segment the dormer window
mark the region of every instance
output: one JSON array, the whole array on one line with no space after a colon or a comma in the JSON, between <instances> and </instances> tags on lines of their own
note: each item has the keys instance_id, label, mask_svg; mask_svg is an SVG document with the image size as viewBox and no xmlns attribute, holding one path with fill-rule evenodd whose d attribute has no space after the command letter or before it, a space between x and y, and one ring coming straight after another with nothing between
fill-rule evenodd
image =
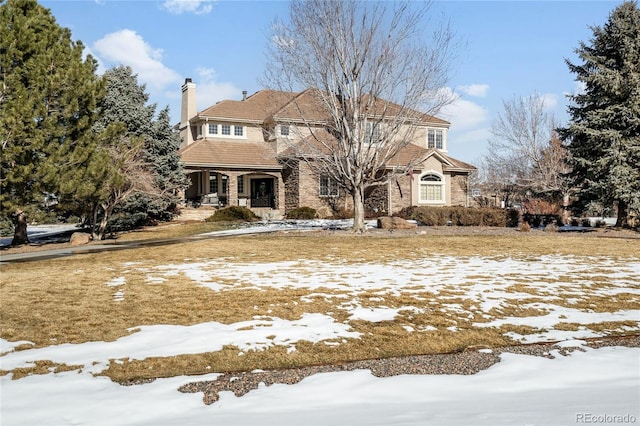
<instances>
[{"instance_id":1,"label":"dormer window","mask_svg":"<svg viewBox=\"0 0 640 426\"><path fill-rule=\"evenodd\" d=\"M443 149L443 130L439 129L428 129L428 140L427 147L432 150L433 148L441 150Z\"/></svg>"},{"instance_id":2,"label":"dormer window","mask_svg":"<svg viewBox=\"0 0 640 426\"><path fill-rule=\"evenodd\" d=\"M211 137L239 138L246 138L245 127L240 125L236 125L213 123L207 123L205 127L207 134L206 136Z\"/></svg>"}]
</instances>

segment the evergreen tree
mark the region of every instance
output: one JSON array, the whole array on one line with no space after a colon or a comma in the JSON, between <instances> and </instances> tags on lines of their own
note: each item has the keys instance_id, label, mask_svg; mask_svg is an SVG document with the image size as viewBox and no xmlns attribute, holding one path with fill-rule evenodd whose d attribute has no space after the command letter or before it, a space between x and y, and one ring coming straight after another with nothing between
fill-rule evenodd
<instances>
[{"instance_id":1,"label":"evergreen tree","mask_svg":"<svg viewBox=\"0 0 640 426\"><path fill-rule=\"evenodd\" d=\"M72 41L70 30L59 26L49 11L34 0L9 0L0 4L0 79L0 142L2 146L0 189L0 204L2 215L13 216L16 222L13 245L27 243L26 216L42 208L44 195L55 194L61 202L71 200L77 188L84 190L93 183L85 181L88 164L100 165L93 158L95 143L91 130L96 118L97 104L104 90L103 81L95 76L96 62L92 57L83 58L83 43Z\"/></svg>"},{"instance_id":2,"label":"evergreen tree","mask_svg":"<svg viewBox=\"0 0 640 426\"><path fill-rule=\"evenodd\" d=\"M153 176L153 186L145 178L141 182L145 185L136 185L112 210L111 226L115 229L132 228L160 220L171 220L177 201L177 192L185 186L185 179L178 153L180 143L179 134L170 126L168 109L162 110L155 121L155 104L147 105L150 96L145 92L145 85L139 85L135 74L130 67L120 66L108 70L105 74L107 81L106 95L101 105L101 118L96 127L99 130L115 123L122 123L126 130L121 143L127 145L126 150L132 150L132 140L137 139L141 144L141 153L134 155L140 166L129 170L139 170L143 168ZM130 182L140 177L130 176Z\"/></svg>"},{"instance_id":3,"label":"evergreen tree","mask_svg":"<svg viewBox=\"0 0 640 426\"><path fill-rule=\"evenodd\" d=\"M577 64L566 61L572 73L576 74L576 80L584 85L584 91L571 97L572 103L569 109L571 120L567 127L558 130L569 151L572 182L577 192L578 201L575 205L577 211L583 212L595 203L617 208L618 216L617 227L626 224L629 211L640 212L640 12L636 2L625 2L613 11L604 27L592 27L593 37L589 46L582 41L576 52L583 63Z\"/></svg>"}]
</instances>

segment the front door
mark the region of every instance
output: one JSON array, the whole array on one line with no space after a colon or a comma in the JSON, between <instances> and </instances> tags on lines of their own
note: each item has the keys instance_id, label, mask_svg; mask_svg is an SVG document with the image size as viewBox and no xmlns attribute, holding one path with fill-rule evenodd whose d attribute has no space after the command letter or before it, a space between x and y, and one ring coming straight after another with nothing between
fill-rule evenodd
<instances>
[{"instance_id":1,"label":"front door","mask_svg":"<svg viewBox=\"0 0 640 426\"><path fill-rule=\"evenodd\" d=\"M272 178L260 178L258 179L251 179L251 207L263 207L274 208L275 199L274 194L274 184Z\"/></svg>"}]
</instances>

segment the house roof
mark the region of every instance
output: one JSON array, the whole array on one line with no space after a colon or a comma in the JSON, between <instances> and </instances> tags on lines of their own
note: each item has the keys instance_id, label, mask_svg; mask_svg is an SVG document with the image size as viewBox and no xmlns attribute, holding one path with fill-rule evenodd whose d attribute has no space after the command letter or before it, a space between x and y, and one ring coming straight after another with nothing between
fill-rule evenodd
<instances>
[{"instance_id":1,"label":"house roof","mask_svg":"<svg viewBox=\"0 0 640 426\"><path fill-rule=\"evenodd\" d=\"M420 163L433 156L437 158L443 165L443 171L450 171L469 172L476 169L474 166L451 157L433 148L429 149L424 148L413 143L410 143L405 146L387 162L387 167L404 167L416 161ZM330 133L323 129L309 136L296 146L291 146L278 155L283 158L292 157L308 154L311 156L329 152L327 146L333 144L335 139Z\"/></svg>"},{"instance_id":2,"label":"house roof","mask_svg":"<svg viewBox=\"0 0 640 426\"><path fill-rule=\"evenodd\" d=\"M183 163L190 168L204 167L209 168L232 168L255 169L281 169L282 167L276 158L275 152L266 143L253 143L245 141L236 141L212 139L201 139L183 148L179 152Z\"/></svg>"},{"instance_id":3,"label":"house roof","mask_svg":"<svg viewBox=\"0 0 640 426\"><path fill-rule=\"evenodd\" d=\"M433 156L439 158L443 165L443 171L447 171L451 172L455 171L464 172L470 172L477 169L472 165L456 159L445 154L435 149L429 149L430 153L426 158Z\"/></svg>"},{"instance_id":4,"label":"house roof","mask_svg":"<svg viewBox=\"0 0 640 426\"><path fill-rule=\"evenodd\" d=\"M196 118L209 118L257 122L262 123L276 111L286 104L297 95L297 93L268 90L263 90L255 93L242 101L226 100L217 103L198 113Z\"/></svg>"},{"instance_id":5,"label":"house roof","mask_svg":"<svg viewBox=\"0 0 640 426\"><path fill-rule=\"evenodd\" d=\"M326 112L322 106L321 93L318 89L307 89L299 93L270 90L259 91L242 101L226 100L219 102L198 113L194 119L204 119L208 118L222 120L234 120L261 123L268 121L303 121L320 122L327 120ZM374 110L370 111L373 116L392 115L394 111L402 111L402 107L398 104L382 100L372 103ZM411 115L415 117L425 124L447 126L451 123L439 118L412 110L404 109ZM370 101L370 97L366 96L364 101Z\"/></svg>"}]
</instances>

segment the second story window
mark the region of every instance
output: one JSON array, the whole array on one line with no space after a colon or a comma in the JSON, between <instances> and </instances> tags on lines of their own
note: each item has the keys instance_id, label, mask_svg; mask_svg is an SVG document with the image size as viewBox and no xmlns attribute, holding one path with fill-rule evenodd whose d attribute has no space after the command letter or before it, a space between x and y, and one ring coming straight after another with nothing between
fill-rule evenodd
<instances>
[{"instance_id":1,"label":"second story window","mask_svg":"<svg viewBox=\"0 0 640 426\"><path fill-rule=\"evenodd\" d=\"M208 133L212 135L217 135L218 133L218 125L216 124L209 124L208 127Z\"/></svg>"},{"instance_id":2,"label":"second story window","mask_svg":"<svg viewBox=\"0 0 640 426\"><path fill-rule=\"evenodd\" d=\"M289 136L289 134L290 130L288 125L280 125L280 135L283 136Z\"/></svg>"},{"instance_id":3,"label":"second story window","mask_svg":"<svg viewBox=\"0 0 640 426\"><path fill-rule=\"evenodd\" d=\"M380 124L378 123L367 122L366 125L366 134L367 142L374 143L375 143L379 142L380 136Z\"/></svg>"},{"instance_id":4,"label":"second story window","mask_svg":"<svg viewBox=\"0 0 640 426\"><path fill-rule=\"evenodd\" d=\"M244 130L243 126L234 126L234 136L243 136L244 132Z\"/></svg>"},{"instance_id":5,"label":"second story window","mask_svg":"<svg viewBox=\"0 0 640 426\"><path fill-rule=\"evenodd\" d=\"M232 126L223 124L222 126L221 124L221 134L224 135L230 135L231 133L231 127Z\"/></svg>"},{"instance_id":6,"label":"second story window","mask_svg":"<svg viewBox=\"0 0 640 426\"><path fill-rule=\"evenodd\" d=\"M443 131L441 130L437 130L431 129L429 130L428 131L428 148L433 148L441 150L443 149Z\"/></svg>"}]
</instances>

